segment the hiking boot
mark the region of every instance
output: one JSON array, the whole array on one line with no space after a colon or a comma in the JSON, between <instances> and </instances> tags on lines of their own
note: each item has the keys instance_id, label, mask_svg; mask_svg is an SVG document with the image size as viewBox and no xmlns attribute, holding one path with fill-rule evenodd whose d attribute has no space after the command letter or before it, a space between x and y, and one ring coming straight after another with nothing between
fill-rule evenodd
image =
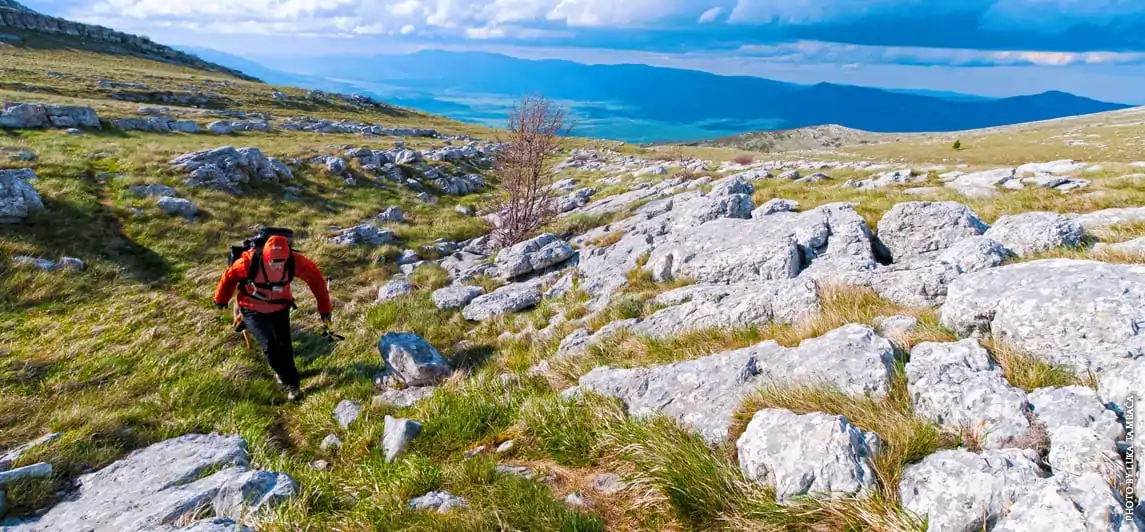
<instances>
[{"instance_id":1,"label":"hiking boot","mask_svg":"<svg viewBox=\"0 0 1145 532\"><path fill-rule=\"evenodd\" d=\"M302 393L297 386L286 386L285 389L287 396L288 401L292 402L296 402L301 399Z\"/></svg>"}]
</instances>

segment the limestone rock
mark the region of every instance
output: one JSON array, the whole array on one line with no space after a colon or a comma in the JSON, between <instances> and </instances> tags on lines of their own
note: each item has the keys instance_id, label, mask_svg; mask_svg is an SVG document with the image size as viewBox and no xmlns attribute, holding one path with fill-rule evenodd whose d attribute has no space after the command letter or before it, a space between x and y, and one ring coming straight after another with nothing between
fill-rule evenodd
<instances>
[{"instance_id":1,"label":"limestone rock","mask_svg":"<svg viewBox=\"0 0 1145 532\"><path fill-rule=\"evenodd\" d=\"M422 387L414 387L397 390L387 390L373 398L373 403L375 407L385 405L391 405L400 408L405 408L429 398L432 397L436 390L435 386L424 386Z\"/></svg>"},{"instance_id":2,"label":"limestone rock","mask_svg":"<svg viewBox=\"0 0 1145 532\"><path fill-rule=\"evenodd\" d=\"M946 249L963 239L981 235L987 230L986 224L972 211L964 205L953 202L905 202L897 204L883 216L878 225L877 236L879 240L889 253L889 257L898 262L906 258Z\"/></svg>"},{"instance_id":3,"label":"limestone rock","mask_svg":"<svg viewBox=\"0 0 1145 532\"><path fill-rule=\"evenodd\" d=\"M791 212L796 211L799 207L799 203L795 201L775 198L766 202L751 213L753 219L781 212Z\"/></svg>"},{"instance_id":4,"label":"limestone rock","mask_svg":"<svg viewBox=\"0 0 1145 532\"><path fill-rule=\"evenodd\" d=\"M416 422L406 419L400 419L386 415L384 423L383 448L385 452L385 458L387 462L391 462L402 453L409 442L421 433L422 425Z\"/></svg>"},{"instance_id":5,"label":"limestone rock","mask_svg":"<svg viewBox=\"0 0 1145 532\"><path fill-rule=\"evenodd\" d=\"M387 333L378 341L378 349L386 365L386 374L396 377L399 381L409 386L424 386L437 384L452 372L452 367L433 346L416 334L408 333Z\"/></svg>"},{"instance_id":6,"label":"limestone rock","mask_svg":"<svg viewBox=\"0 0 1145 532\"><path fill-rule=\"evenodd\" d=\"M696 431L709 441L720 442L726 438L732 415L745 395L768 383L827 382L850 394L881 396L887 392L893 368L894 348L890 342L876 335L871 328L859 325L847 325L818 338L806 340L794 348L783 348L772 340L747 348L684 362L649 368L619 369L600 366L581 377L578 386L564 392L573 396L581 389L621 399L630 415L640 417L661 413Z\"/></svg>"},{"instance_id":7,"label":"limestone rock","mask_svg":"<svg viewBox=\"0 0 1145 532\"><path fill-rule=\"evenodd\" d=\"M355 421L358 419L361 413L361 405L355 402L347 400L343 400L337 404L333 412L333 416L341 428L346 429Z\"/></svg>"},{"instance_id":8,"label":"limestone rock","mask_svg":"<svg viewBox=\"0 0 1145 532\"><path fill-rule=\"evenodd\" d=\"M20 170L0 170L0 223L12 223L22 221L32 213L43 212L45 208L41 197L28 181L36 178L36 174L30 169L22 169Z\"/></svg>"},{"instance_id":9,"label":"limestone rock","mask_svg":"<svg viewBox=\"0 0 1145 532\"><path fill-rule=\"evenodd\" d=\"M379 302L389 301L414 292L416 288L412 283L405 279L397 279L386 284L379 288L376 301Z\"/></svg>"},{"instance_id":10,"label":"limestone rock","mask_svg":"<svg viewBox=\"0 0 1145 532\"><path fill-rule=\"evenodd\" d=\"M1124 435L1124 429L1115 412L1106 408L1096 393L1090 388L1083 386L1070 386L1062 388L1042 388L1035 390L1028 395L1035 419L1044 424L1051 438L1058 430L1069 427L1089 428L1106 438L1119 441Z\"/></svg>"},{"instance_id":11,"label":"limestone rock","mask_svg":"<svg viewBox=\"0 0 1145 532\"><path fill-rule=\"evenodd\" d=\"M950 284L945 302L941 309L941 323L963 337L978 331L988 332L997 340L1025 353L1053 363L1071 367L1081 376L1091 371L1100 377L1103 372L1129 365L1132 360L1145 354L1145 336L1140 334L1139 325L1145 322L1145 309L1138 303L1145 295L1145 267L1079 260L1051 259L1005 266L962 276Z\"/></svg>"},{"instance_id":12,"label":"limestone rock","mask_svg":"<svg viewBox=\"0 0 1145 532\"><path fill-rule=\"evenodd\" d=\"M462 315L465 319L473 321L486 321L499 316L516 312L535 306L542 300L542 292L536 285L525 283L508 285L474 299L462 311Z\"/></svg>"},{"instance_id":13,"label":"limestone rock","mask_svg":"<svg viewBox=\"0 0 1145 532\"><path fill-rule=\"evenodd\" d=\"M1145 255L1145 236L1128 241L1119 243L1099 243L1094 246L1094 252L1099 254L1106 253L1115 253L1129 255Z\"/></svg>"},{"instance_id":14,"label":"limestone rock","mask_svg":"<svg viewBox=\"0 0 1145 532\"><path fill-rule=\"evenodd\" d=\"M79 491L75 496L54 506L41 516L5 529L15 532L82 530L149 531L199 516L201 505L207 504L216 517L237 518L255 513L296 495L295 481L285 474L251 470L245 442L237 436L191 434L158 443L134 452L101 470L78 477Z\"/></svg>"},{"instance_id":15,"label":"limestone rock","mask_svg":"<svg viewBox=\"0 0 1145 532\"><path fill-rule=\"evenodd\" d=\"M177 215L189 219L195 217L198 211L196 206L189 200L167 196L159 198L157 204L159 209L166 214L174 216Z\"/></svg>"},{"instance_id":16,"label":"limestone rock","mask_svg":"<svg viewBox=\"0 0 1145 532\"><path fill-rule=\"evenodd\" d=\"M148 185L134 186L128 188L128 192L134 196L147 197L160 197L167 196L174 197L178 195L178 192L173 188L168 186L156 184L152 184Z\"/></svg>"},{"instance_id":17,"label":"limestone rock","mask_svg":"<svg viewBox=\"0 0 1145 532\"><path fill-rule=\"evenodd\" d=\"M978 236L960 240L937 255L937 261L954 265L960 274L966 274L1000 266L1013 257L1014 253L1002 244L988 236Z\"/></svg>"},{"instance_id":18,"label":"limestone rock","mask_svg":"<svg viewBox=\"0 0 1145 532\"><path fill-rule=\"evenodd\" d=\"M1065 532L1094 532L1098 531L1123 532L1139 532L1143 526L1140 520L1131 514L1126 521L1125 503L1120 494L1100 475L1090 474L1080 477L1057 477L1038 480L1014 500L1008 514L997 523L994 532L1038 532L1051 530Z\"/></svg>"},{"instance_id":19,"label":"limestone rock","mask_svg":"<svg viewBox=\"0 0 1145 532\"><path fill-rule=\"evenodd\" d=\"M334 434L328 434L321 442L319 447L323 451L338 451L342 446L344 442Z\"/></svg>"},{"instance_id":20,"label":"limestone rock","mask_svg":"<svg viewBox=\"0 0 1145 532\"><path fill-rule=\"evenodd\" d=\"M391 243L396 239L393 231L386 229L380 229L375 226L368 224L363 224L350 228L341 231L330 240L334 244L354 247L363 245L374 246L378 246Z\"/></svg>"},{"instance_id":21,"label":"limestone rock","mask_svg":"<svg viewBox=\"0 0 1145 532\"><path fill-rule=\"evenodd\" d=\"M929 519L929 532L979 532L1005 515L1019 496L1045 475L1038 465L1036 452L1006 449L976 454L961 450L948 450L940 451L904 468L899 485L900 498L904 509Z\"/></svg>"},{"instance_id":22,"label":"limestone rock","mask_svg":"<svg viewBox=\"0 0 1145 532\"><path fill-rule=\"evenodd\" d=\"M691 297L685 302L660 310L630 327L634 333L654 337L664 337L676 335L687 331L711 328L730 328L771 323L797 324L812 318L821 309L816 283L798 279L759 283L742 283L727 285L695 285L686 291Z\"/></svg>"},{"instance_id":23,"label":"limestone rock","mask_svg":"<svg viewBox=\"0 0 1145 532\"><path fill-rule=\"evenodd\" d=\"M467 506L467 502L462 498L453 495L447 492L442 492L434 491L413 499L409 503L409 508L415 510L429 510L444 514L454 509Z\"/></svg>"},{"instance_id":24,"label":"limestone rock","mask_svg":"<svg viewBox=\"0 0 1145 532\"><path fill-rule=\"evenodd\" d=\"M1080 243L1085 231L1081 224L1060 214L1045 212L1031 212L1017 215L1000 217L985 234L986 238L991 238L1020 256L1030 255L1060 247L1077 247Z\"/></svg>"},{"instance_id":25,"label":"limestone rock","mask_svg":"<svg viewBox=\"0 0 1145 532\"><path fill-rule=\"evenodd\" d=\"M485 293L483 288L474 286L454 285L433 291L432 298L437 308L445 310L462 308L469 304L471 301Z\"/></svg>"},{"instance_id":26,"label":"limestone rock","mask_svg":"<svg viewBox=\"0 0 1145 532\"><path fill-rule=\"evenodd\" d=\"M953 431L965 430L978 435L983 449L998 449L1006 447L1023 438L1031 429L1027 414L1030 408L1025 393L1009 384L991 360L988 353L972 338L955 343L922 343L912 349L910 360L906 365L907 383L915 411L921 416L932 419L944 427Z\"/></svg>"},{"instance_id":27,"label":"limestone rock","mask_svg":"<svg viewBox=\"0 0 1145 532\"><path fill-rule=\"evenodd\" d=\"M816 412L804 415L781 409L763 409L754 414L745 431L736 442L741 469L747 478L774 486L778 500L800 495L834 498L842 496L851 496L870 489L876 485L876 476L870 458L879 447L877 435L857 429L844 417Z\"/></svg>"},{"instance_id":28,"label":"limestone rock","mask_svg":"<svg viewBox=\"0 0 1145 532\"><path fill-rule=\"evenodd\" d=\"M505 249L498 253L495 263L501 278L508 279L513 279L557 265L570 259L575 253L567 243L551 234L547 233Z\"/></svg>"}]
</instances>

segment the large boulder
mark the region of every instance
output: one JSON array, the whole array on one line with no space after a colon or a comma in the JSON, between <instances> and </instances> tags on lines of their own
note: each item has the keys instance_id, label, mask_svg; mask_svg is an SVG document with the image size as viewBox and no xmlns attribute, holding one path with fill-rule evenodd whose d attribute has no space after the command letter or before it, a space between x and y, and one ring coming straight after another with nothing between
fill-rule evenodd
<instances>
[{"instance_id":1,"label":"large boulder","mask_svg":"<svg viewBox=\"0 0 1145 532\"><path fill-rule=\"evenodd\" d=\"M435 385L452 373L452 366L432 345L418 335L410 333L387 333L381 337L378 343L378 349L386 366L386 374L409 386L422 386Z\"/></svg>"},{"instance_id":2,"label":"large boulder","mask_svg":"<svg viewBox=\"0 0 1145 532\"><path fill-rule=\"evenodd\" d=\"M1062 247L1076 247L1080 244L1085 231L1082 224L1061 214L1045 212L1030 212L1017 215L1000 217L985 234L986 237L993 239L1019 256L1026 256Z\"/></svg>"},{"instance_id":3,"label":"large boulder","mask_svg":"<svg viewBox=\"0 0 1145 532\"><path fill-rule=\"evenodd\" d=\"M877 236L887 253L889 258L896 262L912 257L943 250L950 247L960 240L981 235L986 232L987 226L975 213L966 206L955 202L905 202L897 204L883 216L878 225Z\"/></svg>"},{"instance_id":4,"label":"large boulder","mask_svg":"<svg viewBox=\"0 0 1145 532\"><path fill-rule=\"evenodd\" d=\"M191 201L181 198L166 196L158 198L157 204L158 208L166 214L173 216L181 216L189 219L195 217L198 211L197 207Z\"/></svg>"},{"instance_id":5,"label":"large boulder","mask_svg":"<svg viewBox=\"0 0 1145 532\"><path fill-rule=\"evenodd\" d=\"M411 282L405 279L397 279L387 283L379 288L377 296L376 302L383 302L395 299L412 293L417 289Z\"/></svg>"},{"instance_id":6,"label":"large boulder","mask_svg":"<svg viewBox=\"0 0 1145 532\"><path fill-rule=\"evenodd\" d=\"M785 348L771 340L751 347L684 362L649 368L620 369L600 366L581 377L577 386L564 392L570 395L586 391L619 398L632 416L665 415L694 430L710 442L722 442L727 438L733 415L746 395L767 384L829 384L848 394L882 396L888 392L894 369L894 346L867 326L847 325L817 338L806 340L794 348Z\"/></svg>"},{"instance_id":7,"label":"large boulder","mask_svg":"<svg viewBox=\"0 0 1145 532\"><path fill-rule=\"evenodd\" d=\"M1145 266L1112 264L1085 260L1051 259L1005 266L962 276L951 283L941 311L941 323L963 337L978 332L989 332L995 340L1046 361L1071 367L1081 376L1091 371L1098 376L1107 371L1127 366L1135 359L1145 354L1145 335L1141 334L1140 324L1145 323L1145 308L1139 303L1145 296Z\"/></svg>"},{"instance_id":8,"label":"large boulder","mask_svg":"<svg viewBox=\"0 0 1145 532\"><path fill-rule=\"evenodd\" d=\"M186 183L192 186L199 186L227 191L235 194L241 193L241 185L253 181L265 181L276 182L293 178L292 172L279 160L266 157L258 148L248 147L236 149L230 145L218 148L191 153L180 156L170 161L172 168L188 173L189 177Z\"/></svg>"},{"instance_id":9,"label":"large boulder","mask_svg":"<svg viewBox=\"0 0 1145 532\"><path fill-rule=\"evenodd\" d=\"M906 366L907 383L915 411L921 416L934 420L943 427L954 432L965 431L978 436L982 449L998 449L1015 445L1032 431L1028 416L1030 409L1025 393L1009 384L999 369L995 367L988 353L972 338L955 343L922 343L912 349L910 359Z\"/></svg>"},{"instance_id":10,"label":"large boulder","mask_svg":"<svg viewBox=\"0 0 1145 532\"><path fill-rule=\"evenodd\" d=\"M898 487L903 509L928 519L928 532L980 532L1006 514L1019 496L1045 475L1038 463L1037 453L1029 450L1004 449L976 454L962 450L948 450L940 451L904 468Z\"/></svg>"},{"instance_id":11,"label":"large boulder","mask_svg":"<svg viewBox=\"0 0 1145 532\"><path fill-rule=\"evenodd\" d=\"M0 223L15 223L23 220L33 213L45 211L41 197L28 181L36 178L35 173L30 169L22 169L18 170L0 170Z\"/></svg>"},{"instance_id":12,"label":"large boulder","mask_svg":"<svg viewBox=\"0 0 1145 532\"><path fill-rule=\"evenodd\" d=\"M781 501L793 496L808 495L833 498L856 495L875 486L877 482L871 459L879 447L878 435L858 429L844 417L816 412L804 415L781 409L764 409L755 413L744 432L736 441L740 467L747 478L774 486L777 498Z\"/></svg>"},{"instance_id":13,"label":"large boulder","mask_svg":"<svg viewBox=\"0 0 1145 532\"><path fill-rule=\"evenodd\" d=\"M286 474L251 469L245 441L237 436L191 434L158 443L134 452L98 471L80 476L77 480L80 487L75 495L51 508L44 515L4 528L12 532L41 532L68 530L111 530L127 532L169 529L187 524L197 531L205 527L194 522L206 506L215 517L236 519L248 517L297 494L296 482Z\"/></svg>"}]
</instances>

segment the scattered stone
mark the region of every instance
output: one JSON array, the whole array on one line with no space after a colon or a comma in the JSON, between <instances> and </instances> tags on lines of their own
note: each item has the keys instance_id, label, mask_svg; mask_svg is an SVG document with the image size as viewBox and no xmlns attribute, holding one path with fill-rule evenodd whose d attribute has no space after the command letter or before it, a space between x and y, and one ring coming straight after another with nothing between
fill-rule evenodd
<instances>
[{"instance_id":1,"label":"scattered stone","mask_svg":"<svg viewBox=\"0 0 1145 532\"><path fill-rule=\"evenodd\" d=\"M988 523L993 523L1006 514L1019 496L1046 475L1039 466L1037 453L1029 450L1007 449L976 454L962 450L943 450L924 458L921 462L905 466L898 486L903 508L928 519L928 530L970 532L989 529Z\"/></svg>"},{"instance_id":2,"label":"scattered stone","mask_svg":"<svg viewBox=\"0 0 1145 532\"><path fill-rule=\"evenodd\" d=\"M455 285L435 290L432 295L432 299L437 307L444 310L457 309L463 308L476 298L484 294L484 289L480 287L460 285Z\"/></svg>"},{"instance_id":3,"label":"scattered stone","mask_svg":"<svg viewBox=\"0 0 1145 532\"><path fill-rule=\"evenodd\" d=\"M816 173L809 176L803 177L794 181L797 183L810 184L817 183L825 181L829 181L832 179L829 175L822 173Z\"/></svg>"},{"instance_id":4,"label":"scattered stone","mask_svg":"<svg viewBox=\"0 0 1145 532\"><path fill-rule=\"evenodd\" d=\"M63 257L56 265L57 268L64 271L74 272L78 272L82 271L86 268L86 264L81 259L70 257Z\"/></svg>"},{"instance_id":5,"label":"scattered stone","mask_svg":"<svg viewBox=\"0 0 1145 532\"><path fill-rule=\"evenodd\" d=\"M1000 370L995 367L986 350L973 338L954 343L922 343L912 349L910 359L906 366L907 383L915 410L920 416L932 419L945 428L955 431L966 431L979 438L982 449L998 449L1011 446L1023 439L1031 429L1027 415L1030 409L1025 393L1009 384Z\"/></svg>"},{"instance_id":6,"label":"scattered stone","mask_svg":"<svg viewBox=\"0 0 1145 532\"><path fill-rule=\"evenodd\" d=\"M597 475L593 481L593 488L597 491L606 495L612 495L620 492L626 489L627 485L618 474L610 473L603 473Z\"/></svg>"},{"instance_id":7,"label":"scattered stone","mask_svg":"<svg viewBox=\"0 0 1145 532\"><path fill-rule=\"evenodd\" d=\"M219 148L186 154L171 160L170 165L175 169L189 173L188 185L205 187L237 194L242 194L241 185L253 181L261 181L276 182L293 179L293 172L280 160L264 156L258 148L248 147L237 149L231 146L224 146Z\"/></svg>"},{"instance_id":8,"label":"scattered stone","mask_svg":"<svg viewBox=\"0 0 1145 532\"><path fill-rule=\"evenodd\" d=\"M1085 232L1081 224L1060 214L1045 212L1030 212L1017 215L1000 217L984 236L991 238L1022 257L1061 247L1078 247Z\"/></svg>"},{"instance_id":9,"label":"scattered stone","mask_svg":"<svg viewBox=\"0 0 1145 532\"><path fill-rule=\"evenodd\" d=\"M781 173L778 177L779 179L788 180L794 181L800 179L801 175L798 170L791 170Z\"/></svg>"},{"instance_id":10,"label":"scattered stone","mask_svg":"<svg viewBox=\"0 0 1145 532\"><path fill-rule=\"evenodd\" d=\"M174 197L178 195L177 191L173 188L168 186L156 184L149 184L151 185L133 186L128 188L128 192L134 196L147 197L161 197L165 196Z\"/></svg>"},{"instance_id":11,"label":"scattered stone","mask_svg":"<svg viewBox=\"0 0 1145 532\"><path fill-rule=\"evenodd\" d=\"M347 229L341 231L330 240L334 244L354 247L363 245L374 246L378 246L388 244L395 241L395 235L393 231L386 229L380 229L375 226L368 224L364 224Z\"/></svg>"},{"instance_id":12,"label":"scattered stone","mask_svg":"<svg viewBox=\"0 0 1145 532\"><path fill-rule=\"evenodd\" d=\"M7 471L23 454L32 449L53 442L61 437L62 433L58 432L48 434L26 444L21 445L0 456L0 472Z\"/></svg>"},{"instance_id":13,"label":"scattered stone","mask_svg":"<svg viewBox=\"0 0 1145 532\"><path fill-rule=\"evenodd\" d=\"M571 506L581 508L589 507L590 505L579 493L573 492L568 495L565 499L565 503Z\"/></svg>"},{"instance_id":14,"label":"scattered stone","mask_svg":"<svg viewBox=\"0 0 1145 532\"><path fill-rule=\"evenodd\" d=\"M404 215L400 206L391 206L376 217L379 222L404 222Z\"/></svg>"},{"instance_id":15,"label":"scattered stone","mask_svg":"<svg viewBox=\"0 0 1145 532\"><path fill-rule=\"evenodd\" d=\"M832 498L855 495L876 485L876 476L871 463L871 456L880 448L877 435L857 429L846 418L817 412L804 415L781 409L764 409L755 413L744 432L736 442L740 467L748 479L774 486L777 498L781 501L793 496L810 495ZM791 438L776 438L776 434L789 434Z\"/></svg>"},{"instance_id":16,"label":"scattered stone","mask_svg":"<svg viewBox=\"0 0 1145 532\"><path fill-rule=\"evenodd\" d=\"M420 387L411 387L398 390L391 389L387 390L373 398L373 406L378 407L384 405L391 405L400 408L406 408L426 399L432 397L437 388L433 386L424 386Z\"/></svg>"},{"instance_id":17,"label":"scattered stone","mask_svg":"<svg viewBox=\"0 0 1145 532\"><path fill-rule=\"evenodd\" d=\"M415 510L430 510L444 514L456 508L466 507L467 503L464 499L453 495L447 492L442 492L434 491L413 499L409 502L409 508Z\"/></svg>"},{"instance_id":18,"label":"scattered stone","mask_svg":"<svg viewBox=\"0 0 1145 532\"><path fill-rule=\"evenodd\" d=\"M966 274L1000 266L1014 257L1014 252L988 236L978 236L959 240L937 255L936 260L942 263L953 265L959 274Z\"/></svg>"},{"instance_id":19,"label":"scattered stone","mask_svg":"<svg viewBox=\"0 0 1145 532\"><path fill-rule=\"evenodd\" d=\"M320 444L320 449L323 451L338 451L342 446L342 441L334 434L329 434L324 438Z\"/></svg>"},{"instance_id":20,"label":"scattered stone","mask_svg":"<svg viewBox=\"0 0 1145 532\"><path fill-rule=\"evenodd\" d=\"M384 423L383 448L385 452L385 458L387 462L392 462L403 452L410 441L419 435L422 429L422 424L406 419L396 418L386 415Z\"/></svg>"},{"instance_id":21,"label":"scattered stone","mask_svg":"<svg viewBox=\"0 0 1145 532\"><path fill-rule=\"evenodd\" d=\"M47 105L32 103L25 103L5 102L0 113L0 129L9 128L13 129L74 128L86 128L99 129L101 125L99 117L91 107Z\"/></svg>"},{"instance_id":22,"label":"scattered stone","mask_svg":"<svg viewBox=\"0 0 1145 532\"><path fill-rule=\"evenodd\" d=\"M318 459L320 460L316 460L310 464L311 468L318 471L324 471L329 469L330 465L326 460Z\"/></svg>"},{"instance_id":23,"label":"scattered stone","mask_svg":"<svg viewBox=\"0 0 1145 532\"><path fill-rule=\"evenodd\" d=\"M348 429L349 425L356 421L360 415L361 411L361 407L358 403L347 400L342 400L335 408L333 412L334 417L342 429Z\"/></svg>"},{"instance_id":24,"label":"scattered stone","mask_svg":"<svg viewBox=\"0 0 1145 532\"><path fill-rule=\"evenodd\" d=\"M488 447L481 445L477 447L467 451L464 454L465 458L472 458L486 451Z\"/></svg>"},{"instance_id":25,"label":"scattered stone","mask_svg":"<svg viewBox=\"0 0 1145 532\"><path fill-rule=\"evenodd\" d=\"M465 319L473 321L486 321L496 317L520 311L535 306L542 300L543 296L539 287L533 284L522 283L504 286L492 292L475 298L462 311L462 315Z\"/></svg>"},{"instance_id":26,"label":"scattered stone","mask_svg":"<svg viewBox=\"0 0 1145 532\"><path fill-rule=\"evenodd\" d=\"M194 218L197 213L197 208L193 203L185 199L166 196L159 198L157 204L160 210L166 214L173 216L177 215L189 219Z\"/></svg>"},{"instance_id":27,"label":"scattered stone","mask_svg":"<svg viewBox=\"0 0 1145 532\"><path fill-rule=\"evenodd\" d=\"M383 302L392 300L412 293L417 289L412 283L405 279L397 279L382 286L378 291L376 302Z\"/></svg>"},{"instance_id":28,"label":"scattered stone","mask_svg":"<svg viewBox=\"0 0 1145 532\"><path fill-rule=\"evenodd\" d=\"M387 333L378 341L378 349L386 365L385 375L394 377L399 381L409 386L422 386L435 385L452 373L452 367L433 346L416 334L408 333Z\"/></svg>"},{"instance_id":29,"label":"scattered stone","mask_svg":"<svg viewBox=\"0 0 1145 532\"><path fill-rule=\"evenodd\" d=\"M1121 440L1125 431L1115 412L1106 408L1094 390L1084 386L1071 386L1062 388L1040 388L1030 393L1028 399L1032 407L1035 418L1044 425L1051 438L1060 429L1068 427L1076 427L1093 429L1097 433L1111 440Z\"/></svg>"},{"instance_id":30,"label":"scattered stone","mask_svg":"<svg viewBox=\"0 0 1145 532\"><path fill-rule=\"evenodd\" d=\"M454 211L464 216L473 216L474 214L473 210L468 207L459 204L455 206Z\"/></svg>"},{"instance_id":31,"label":"scattered stone","mask_svg":"<svg viewBox=\"0 0 1145 532\"><path fill-rule=\"evenodd\" d=\"M511 466L499 465L495 467L495 471L503 475L511 475L530 480L536 477L536 472L531 468L523 466Z\"/></svg>"},{"instance_id":32,"label":"scattered stone","mask_svg":"<svg viewBox=\"0 0 1145 532\"><path fill-rule=\"evenodd\" d=\"M44 212L45 208L41 197L28 181L36 179L36 173L30 169L20 169L18 170L0 170L0 223L16 223L25 219L33 213Z\"/></svg>"},{"instance_id":33,"label":"scattered stone","mask_svg":"<svg viewBox=\"0 0 1145 532\"><path fill-rule=\"evenodd\" d=\"M18 266L34 267L46 272L53 271L56 267L56 263L50 260L24 256L13 256L12 261L13 265Z\"/></svg>"},{"instance_id":34,"label":"scattered stone","mask_svg":"<svg viewBox=\"0 0 1145 532\"><path fill-rule=\"evenodd\" d=\"M498 454L504 454L510 451L514 448L515 442L514 440L507 440L498 446L495 451Z\"/></svg>"}]
</instances>

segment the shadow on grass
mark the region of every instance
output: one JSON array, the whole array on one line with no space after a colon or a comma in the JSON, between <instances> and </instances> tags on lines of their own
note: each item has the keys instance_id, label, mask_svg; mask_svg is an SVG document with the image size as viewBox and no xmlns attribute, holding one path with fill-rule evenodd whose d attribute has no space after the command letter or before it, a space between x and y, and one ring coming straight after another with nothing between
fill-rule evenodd
<instances>
[{"instance_id":1,"label":"shadow on grass","mask_svg":"<svg viewBox=\"0 0 1145 532\"><path fill-rule=\"evenodd\" d=\"M106 260L117 264L130 279L145 284L159 286L167 284L172 270L171 264L154 251L134 241L125 234L118 218L105 205L94 203L81 207L72 203L44 200L47 212L36 214L18 224L0 225L0 239L29 245L35 249L30 253L42 258L57 260L65 256L76 257L89 263L94 259Z\"/></svg>"},{"instance_id":2,"label":"shadow on grass","mask_svg":"<svg viewBox=\"0 0 1145 532\"><path fill-rule=\"evenodd\" d=\"M456 370L463 370L471 373L475 373L482 367L487 364L495 353L494 347L486 345L479 345L461 349L454 353L451 359L451 363Z\"/></svg>"}]
</instances>

